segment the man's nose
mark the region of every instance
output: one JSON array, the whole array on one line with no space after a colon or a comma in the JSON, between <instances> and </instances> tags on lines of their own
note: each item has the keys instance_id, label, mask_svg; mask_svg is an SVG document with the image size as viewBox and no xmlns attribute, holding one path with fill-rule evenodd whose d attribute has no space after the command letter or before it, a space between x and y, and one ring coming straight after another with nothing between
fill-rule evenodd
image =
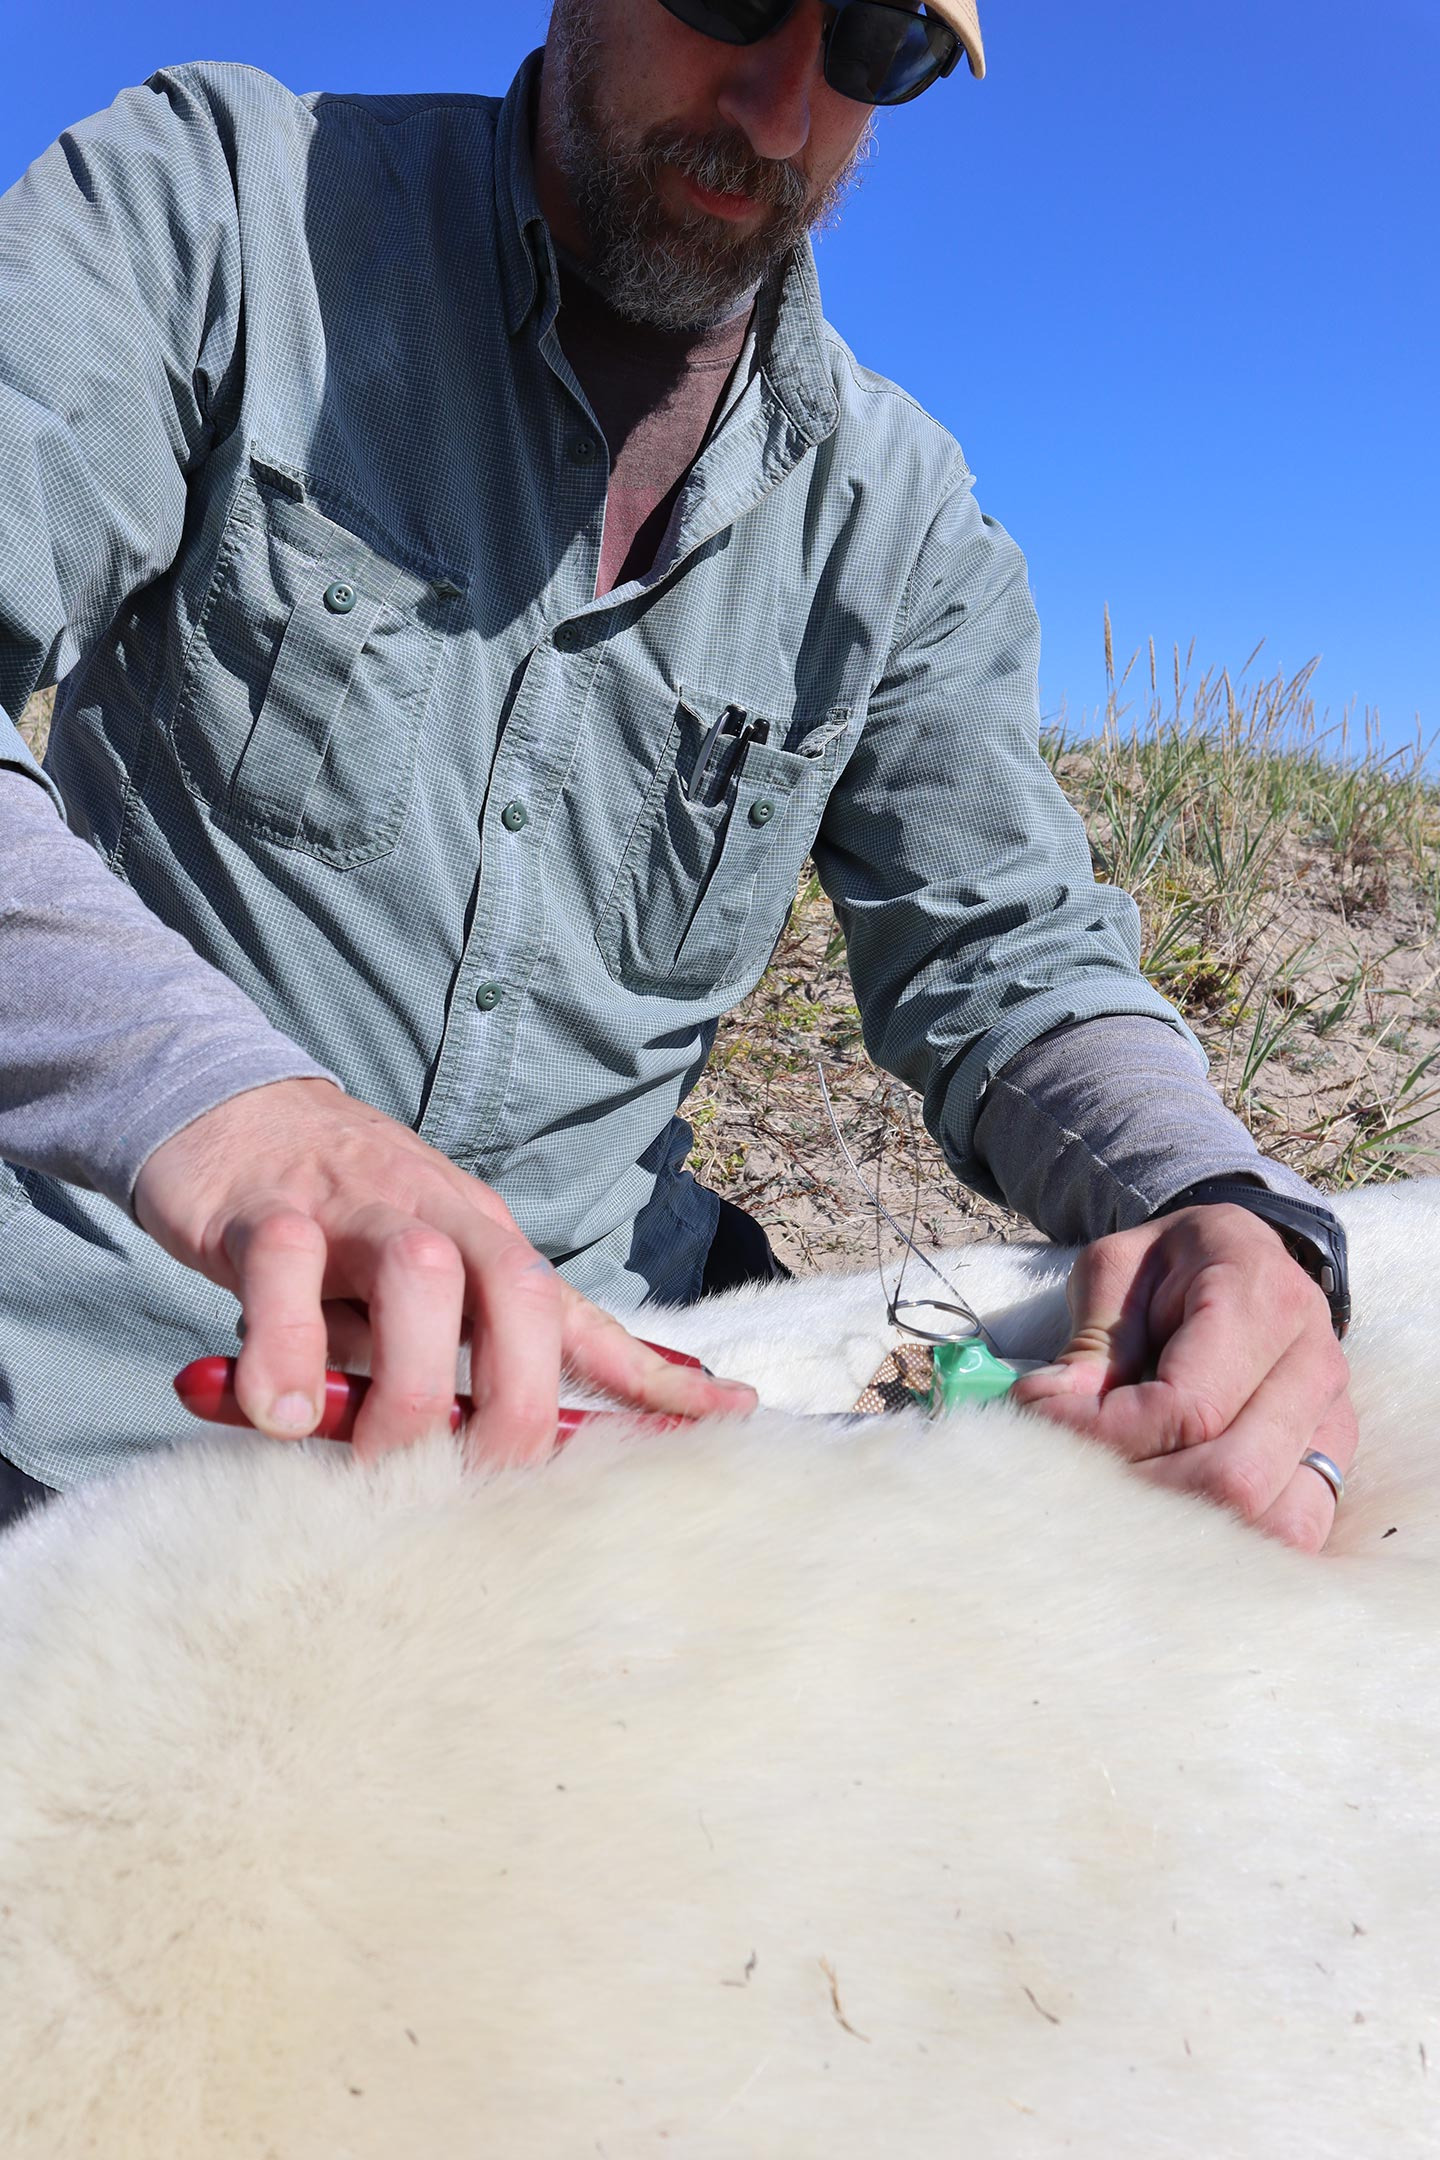
<instances>
[{"instance_id":1,"label":"man's nose","mask_svg":"<svg viewBox=\"0 0 1440 2160\"><path fill-rule=\"evenodd\" d=\"M750 46L737 49L716 102L721 117L743 132L757 156L778 161L797 157L808 142L811 122L810 103L815 85L822 80L822 26L825 13L818 0L801 0L780 30Z\"/></svg>"}]
</instances>

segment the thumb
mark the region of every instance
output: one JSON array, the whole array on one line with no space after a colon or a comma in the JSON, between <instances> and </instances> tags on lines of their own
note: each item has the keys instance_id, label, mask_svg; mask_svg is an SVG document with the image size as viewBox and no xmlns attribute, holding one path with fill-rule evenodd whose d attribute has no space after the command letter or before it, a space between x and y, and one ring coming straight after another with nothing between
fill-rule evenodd
<instances>
[{"instance_id":1,"label":"thumb","mask_svg":"<svg viewBox=\"0 0 1440 2160\"><path fill-rule=\"evenodd\" d=\"M1098 1240L1078 1253L1066 1286L1072 1332L1053 1363L1023 1377L1012 1391L1011 1399L1021 1406L1063 1394L1099 1399L1111 1389L1141 1379L1151 1356L1149 1309L1158 1231L1147 1225L1139 1230L1119 1233Z\"/></svg>"}]
</instances>

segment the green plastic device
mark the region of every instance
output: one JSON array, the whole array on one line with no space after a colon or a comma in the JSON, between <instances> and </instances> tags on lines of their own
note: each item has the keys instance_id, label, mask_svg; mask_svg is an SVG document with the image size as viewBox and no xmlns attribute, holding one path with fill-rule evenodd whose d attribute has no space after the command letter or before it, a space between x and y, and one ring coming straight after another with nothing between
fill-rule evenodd
<instances>
[{"instance_id":1,"label":"green plastic device","mask_svg":"<svg viewBox=\"0 0 1440 2160\"><path fill-rule=\"evenodd\" d=\"M934 1349L932 1386L926 1403L932 1414L939 1415L960 1405L995 1400L1007 1394L1031 1361L1022 1365L997 1358L981 1342L973 1341L939 1343Z\"/></svg>"}]
</instances>

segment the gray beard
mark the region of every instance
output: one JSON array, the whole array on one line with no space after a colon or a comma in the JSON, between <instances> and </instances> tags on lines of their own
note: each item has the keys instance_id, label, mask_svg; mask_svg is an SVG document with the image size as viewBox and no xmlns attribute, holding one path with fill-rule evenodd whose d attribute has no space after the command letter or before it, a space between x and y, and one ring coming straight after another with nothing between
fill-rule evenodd
<instances>
[{"instance_id":1,"label":"gray beard","mask_svg":"<svg viewBox=\"0 0 1440 2160\"><path fill-rule=\"evenodd\" d=\"M553 69L554 150L588 243L585 275L618 314L669 332L705 329L724 321L809 232L832 222L872 144L868 128L847 166L817 198L801 173L788 162L757 159L734 130L698 139L677 129L655 129L636 139L602 122L597 99L602 43L586 0L556 0L545 64ZM702 211L678 220L665 209L654 183L661 163L670 164L710 191L745 193L772 213L759 231L739 236Z\"/></svg>"}]
</instances>

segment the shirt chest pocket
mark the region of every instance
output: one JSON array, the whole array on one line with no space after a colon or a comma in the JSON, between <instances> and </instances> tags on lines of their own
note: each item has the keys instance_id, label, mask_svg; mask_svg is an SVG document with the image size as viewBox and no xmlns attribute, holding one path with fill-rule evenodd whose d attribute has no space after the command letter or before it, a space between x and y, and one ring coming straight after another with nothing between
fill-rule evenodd
<instances>
[{"instance_id":1,"label":"shirt chest pocket","mask_svg":"<svg viewBox=\"0 0 1440 2160\"><path fill-rule=\"evenodd\" d=\"M718 698L682 691L663 753L596 927L596 941L609 973L628 989L662 995L704 994L760 975L786 919L844 749L853 737L852 714L839 709L806 726L802 719L783 727ZM795 744L789 749L772 739L782 733Z\"/></svg>"},{"instance_id":2,"label":"shirt chest pocket","mask_svg":"<svg viewBox=\"0 0 1440 2160\"><path fill-rule=\"evenodd\" d=\"M427 577L370 547L307 500L295 498L252 472L243 484L225 530L212 582L187 653L173 720L173 744L188 786L220 826L345 867L373 859L396 845L413 791L419 729L462 583L441 570Z\"/></svg>"}]
</instances>

